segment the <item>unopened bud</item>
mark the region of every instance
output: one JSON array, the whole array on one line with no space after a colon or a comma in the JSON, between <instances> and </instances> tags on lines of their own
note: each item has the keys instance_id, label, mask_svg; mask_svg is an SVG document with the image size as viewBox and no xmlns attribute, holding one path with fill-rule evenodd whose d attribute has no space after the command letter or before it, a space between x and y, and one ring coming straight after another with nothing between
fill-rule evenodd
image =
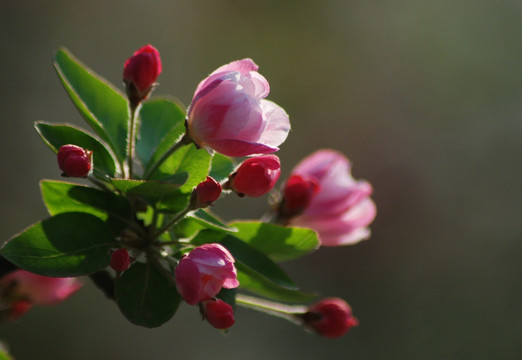
<instances>
[{"instance_id":1,"label":"unopened bud","mask_svg":"<svg viewBox=\"0 0 522 360\"><path fill-rule=\"evenodd\" d=\"M249 158L242 163L235 172L229 176L228 187L242 197L242 196L259 197L269 192L274 186L280 175L280 159L275 155L265 155Z\"/></svg>"},{"instance_id":2,"label":"unopened bud","mask_svg":"<svg viewBox=\"0 0 522 360\"><path fill-rule=\"evenodd\" d=\"M314 180L305 176L297 175L291 175L286 182L283 192L283 197L279 209L279 213L280 217L285 218L291 217L303 212L310 203L310 202L320 189L319 184Z\"/></svg>"},{"instance_id":3,"label":"unopened bud","mask_svg":"<svg viewBox=\"0 0 522 360\"><path fill-rule=\"evenodd\" d=\"M162 66L159 53L152 45L146 45L138 50L124 63L123 80L126 86L126 91L130 102L135 105L147 98L153 87L154 83L162 70Z\"/></svg>"},{"instance_id":4,"label":"unopened bud","mask_svg":"<svg viewBox=\"0 0 522 360\"><path fill-rule=\"evenodd\" d=\"M122 248L123 249L118 249L113 252L111 256L110 265L112 269L118 272L122 272L126 270L130 267L130 258L129 254L127 250Z\"/></svg>"},{"instance_id":5,"label":"unopened bud","mask_svg":"<svg viewBox=\"0 0 522 360\"><path fill-rule=\"evenodd\" d=\"M62 176L73 177L86 177L90 173L92 166L92 151L87 150L75 145L70 144L61 146L57 154L58 166L63 172Z\"/></svg>"},{"instance_id":6,"label":"unopened bud","mask_svg":"<svg viewBox=\"0 0 522 360\"><path fill-rule=\"evenodd\" d=\"M233 310L232 306L225 302L219 299L213 299L208 301L203 304L204 317L209 323L212 327L219 329L226 329L232 326L235 322Z\"/></svg>"},{"instance_id":7,"label":"unopened bud","mask_svg":"<svg viewBox=\"0 0 522 360\"><path fill-rule=\"evenodd\" d=\"M222 188L219 182L218 182L211 177L207 176L206 180L197 185L192 194L191 201L191 205L194 209L206 207L213 203L219 198L222 191Z\"/></svg>"},{"instance_id":8,"label":"unopened bud","mask_svg":"<svg viewBox=\"0 0 522 360\"><path fill-rule=\"evenodd\" d=\"M352 314L351 307L343 300L339 298L326 298L311 306L308 311L302 317L305 323L318 333L328 338L336 338L340 337L349 331L353 327L358 326L358 321Z\"/></svg>"}]
</instances>

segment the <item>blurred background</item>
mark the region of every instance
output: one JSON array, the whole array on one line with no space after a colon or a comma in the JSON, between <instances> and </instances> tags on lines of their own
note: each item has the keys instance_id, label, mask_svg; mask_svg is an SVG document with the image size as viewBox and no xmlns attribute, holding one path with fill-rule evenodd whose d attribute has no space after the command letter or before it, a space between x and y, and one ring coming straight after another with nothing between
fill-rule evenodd
<instances>
[{"instance_id":1,"label":"blurred background","mask_svg":"<svg viewBox=\"0 0 522 360\"><path fill-rule=\"evenodd\" d=\"M161 328L151 330L128 324L116 307L88 282L80 292L58 307L32 309L19 323L0 325L0 336L17 359L223 359L518 359L522 353L522 186L522 3L518 0L425 0L249 1L239 0L151 1L25 1L1 0L0 5L0 41L1 115L0 150L2 155L0 242L47 215L40 199L38 183L41 178L59 179L55 158L38 137L32 123L37 120L84 125L57 78L50 61L55 50L63 45L104 78L120 87L123 62L138 48L150 42L160 50L164 66L155 95L174 95L188 106L197 83L218 66L243 57L252 57L272 86L269 98L284 107L290 115L293 130L280 152L284 178L299 160L319 148L335 148L353 161L353 175L371 181L378 209L371 240L349 247L324 249L283 266L304 290L347 299L361 324L341 339L330 340L308 333L288 322L239 308L235 324L226 337L200 320L197 309L183 304L174 318ZM267 211L266 198L254 200L229 198L214 208L225 219L257 217Z\"/></svg>"}]
</instances>

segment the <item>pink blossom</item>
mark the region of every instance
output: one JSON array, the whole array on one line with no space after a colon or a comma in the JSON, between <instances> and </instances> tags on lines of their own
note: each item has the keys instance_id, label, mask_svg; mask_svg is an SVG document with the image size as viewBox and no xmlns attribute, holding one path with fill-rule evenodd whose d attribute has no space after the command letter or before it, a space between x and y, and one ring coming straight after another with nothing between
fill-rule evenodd
<instances>
[{"instance_id":1,"label":"pink blossom","mask_svg":"<svg viewBox=\"0 0 522 360\"><path fill-rule=\"evenodd\" d=\"M34 305L54 305L64 300L77 291L83 285L75 278L59 278L42 276L22 270L17 270L8 274L0 279L0 292L2 295L2 299L7 299L14 303L20 300L24 300L29 302Z\"/></svg>"},{"instance_id":2,"label":"pink blossom","mask_svg":"<svg viewBox=\"0 0 522 360\"><path fill-rule=\"evenodd\" d=\"M311 306L308 312L303 315L303 321L318 333L328 338L337 338L345 334L353 327L358 326L358 321L352 314L351 307L343 300L339 298L326 298Z\"/></svg>"},{"instance_id":3,"label":"pink blossom","mask_svg":"<svg viewBox=\"0 0 522 360\"><path fill-rule=\"evenodd\" d=\"M234 265L235 260L226 248L218 244L207 244L197 247L181 259L175 270L175 280L178 291L188 304L194 305L202 301L208 300L216 296L223 287L228 289L235 288L240 285L237 279L237 272Z\"/></svg>"},{"instance_id":4,"label":"pink blossom","mask_svg":"<svg viewBox=\"0 0 522 360\"><path fill-rule=\"evenodd\" d=\"M322 245L331 246L354 244L369 237L370 231L367 227L373 220L376 214L376 208L374 203L370 198L372 191L371 185L365 181L357 181L350 175L350 164L347 158L342 154L332 150L319 150L301 161L292 171L292 175L298 175L318 184L319 190L313 195L308 204L300 214L287 219L289 225L306 227L315 230L318 234Z\"/></svg>"},{"instance_id":5,"label":"pink blossom","mask_svg":"<svg viewBox=\"0 0 522 360\"><path fill-rule=\"evenodd\" d=\"M247 156L257 154L273 153L279 150L278 146L284 142L290 129L289 119L284 109L272 102L264 99L269 93L270 88L266 79L257 72L258 67L250 58L232 62L217 69L199 84L196 90L188 113L187 122L188 135L196 145L217 151L228 156Z\"/></svg>"},{"instance_id":6,"label":"pink blossom","mask_svg":"<svg viewBox=\"0 0 522 360\"><path fill-rule=\"evenodd\" d=\"M78 177L82 178L87 176L90 172L92 167L92 151L86 150L76 145L68 144L60 147L57 156L58 166L63 172L62 176L73 177Z\"/></svg>"},{"instance_id":7,"label":"pink blossom","mask_svg":"<svg viewBox=\"0 0 522 360\"><path fill-rule=\"evenodd\" d=\"M233 309L232 306L223 301L219 299L212 299L204 303L204 316L211 326L218 329L226 329L232 326L235 322Z\"/></svg>"},{"instance_id":8,"label":"pink blossom","mask_svg":"<svg viewBox=\"0 0 522 360\"><path fill-rule=\"evenodd\" d=\"M236 171L229 176L229 187L235 192L241 196L259 197L269 192L273 187L277 181L280 175L280 159L275 155L264 155L246 159L238 168Z\"/></svg>"}]
</instances>

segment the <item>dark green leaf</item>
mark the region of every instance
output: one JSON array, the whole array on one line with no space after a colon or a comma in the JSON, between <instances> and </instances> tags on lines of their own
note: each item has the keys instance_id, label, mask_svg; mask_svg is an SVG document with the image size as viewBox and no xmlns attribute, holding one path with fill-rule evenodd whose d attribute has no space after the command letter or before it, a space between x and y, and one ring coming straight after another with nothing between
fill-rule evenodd
<instances>
[{"instance_id":1,"label":"dark green leaf","mask_svg":"<svg viewBox=\"0 0 522 360\"><path fill-rule=\"evenodd\" d=\"M114 187L127 194L142 195L157 199L162 197L171 195L177 191L186 181L188 177L187 173L183 172L169 178L169 182L150 180L149 181L143 180L133 180L113 179L112 183Z\"/></svg>"},{"instance_id":2,"label":"dark green leaf","mask_svg":"<svg viewBox=\"0 0 522 360\"><path fill-rule=\"evenodd\" d=\"M214 153L212 159L211 165L210 176L216 180L216 181L221 182L228 178L229 175L233 172L235 168L235 164L233 160L226 156L219 153Z\"/></svg>"},{"instance_id":3,"label":"dark green leaf","mask_svg":"<svg viewBox=\"0 0 522 360\"><path fill-rule=\"evenodd\" d=\"M171 146L181 137L185 130L184 124L185 112L179 105L172 101L165 99L155 99L145 102L142 106L139 113L141 118L140 133L136 146L136 151L142 163L145 170L149 169L152 159L157 159ZM156 154L158 149L163 149L163 152Z\"/></svg>"},{"instance_id":4,"label":"dark green leaf","mask_svg":"<svg viewBox=\"0 0 522 360\"><path fill-rule=\"evenodd\" d=\"M278 286L262 277L261 277L255 272L239 263L237 264L238 276L238 280L240 283L240 288L274 300L288 302L309 302L318 296L314 294L305 293L298 290L291 290Z\"/></svg>"},{"instance_id":5,"label":"dark green leaf","mask_svg":"<svg viewBox=\"0 0 522 360\"><path fill-rule=\"evenodd\" d=\"M131 215L131 207L127 199L121 196L89 187L79 185L65 182L44 180L40 184L43 200L50 214L55 215L66 212L82 212L91 214L107 222L114 234L118 233L124 228L125 222L121 219L130 219Z\"/></svg>"},{"instance_id":6,"label":"dark green leaf","mask_svg":"<svg viewBox=\"0 0 522 360\"><path fill-rule=\"evenodd\" d=\"M51 150L57 153L61 146L69 144L73 144L89 150L93 151L93 156L94 172L102 176L107 175L111 177L115 176L116 170L115 161L105 147L97 140L92 136L82 130L69 125L52 124L42 122L38 122L34 124L39 134Z\"/></svg>"},{"instance_id":7,"label":"dark green leaf","mask_svg":"<svg viewBox=\"0 0 522 360\"><path fill-rule=\"evenodd\" d=\"M265 255L258 251L252 248L248 245L235 237L227 235L220 242L220 244L226 247L234 257L236 262L241 264L243 268L248 268L253 273L280 287L287 289L294 290L298 289L297 285L290 279L282 269Z\"/></svg>"},{"instance_id":8,"label":"dark green leaf","mask_svg":"<svg viewBox=\"0 0 522 360\"><path fill-rule=\"evenodd\" d=\"M276 262L289 260L300 257L315 250L319 247L319 242L316 234L312 229L285 227L272 224L257 222L236 222L229 225L238 229L238 232L234 236L240 239L254 248L268 256Z\"/></svg>"},{"instance_id":9,"label":"dark green leaf","mask_svg":"<svg viewBox=\"0 0 522 360\"><path fill-rule=\"evenodd\" d=\"M116 300L121 311L126 318L134 324L150 328L157 327L163 324L171 318L175 314L180 302L180 297L175 288L174 281L174 276L167 278L165 273L149 262L148 264L139 263L135 263L117 279L115 284Z\"/></svg>"},{"instance_id":10,"label":"dark green leaf","mask_svg":"<svg viewBox=\"0 0 522 360\"><path fill-rule=\"evenodd\" d=\"M109 265L110 259L109 249L113 248L118 246L106 224L98 218L90 214L77 212L63 213L42 221L32 226L6 243L0 252L7 260L25 270L47 276L62 277L86 275L99 270Z\"/></svg>"},{"instance_id":11,"label":"dark green leaf","mask_svg":"<svg viewBox=\"0 0 522 360\"><path fill-rule=\"evenodd\" d=\"M129 116L128 103L124 96L105 80L101 78L71 55L67 50L61 49L56 52L54 62L55 68L66 91L84 119L101 138L110 145L121 165L126 157L127 135Z\"/></svg>"}]
</instances>

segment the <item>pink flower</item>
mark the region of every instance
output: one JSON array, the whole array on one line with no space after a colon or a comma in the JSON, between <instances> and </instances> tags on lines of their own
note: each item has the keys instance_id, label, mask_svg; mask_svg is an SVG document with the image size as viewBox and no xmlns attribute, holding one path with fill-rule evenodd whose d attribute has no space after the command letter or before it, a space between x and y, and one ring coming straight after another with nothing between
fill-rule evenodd
<instances>
[{"instance_id":1,"label":"pink flower","mask_svg":"<svg viewBox=\"0 0 522 360\"><path fill-rule=\"evenodd\" d=\"M202 301L209 300L218 294L222 287L229 289L238 287L237 273L234 264L235 260L226 248L218 244L212 244L207 244L197 247L181 259L175 270L175 280L178 291L188 304L194 305Z\"/></svg>"},{"instance_id":2,"label":"pink flower","mask_svg":"<svg viewBox=\"0 0 522 360\"><path fill-rule=\"evenodd\" d=\"M318 333L328 338L337 338L345 334L353 327L358 326L358 321L354 316L353 318L351 307L343 300L339 298L327 298L322 300L310 307L308 312L303 315L303 321Z\"/></svg>"},{"instance_id":3,"label":"pink flower","mask_svg":"<svg viewBox=\"0 0 522 360\"><path fill-rule=\"evenodd\" d=\"M258 66L250 59L243 59L225 65L217 69L199 84L196 90L188 113L187 124L187 133L194 143L200 147L209 148L226 155L235 157L271 153L278 151L278 146L284 142L290 129L289 119L284 109L272 102L264 99L269 93L269 85L266 79L257 72Z\"/></svg>"},{"instance_id":4,"label":"pink flower","mask_svg":"<svg viewBox=\"0 0 522 360\"><path fill-rule=\"evenodd\" d=\"M197 185L192 194L191 202L193 208L201 208L209 206L213 203L220 197L222 190L220 183L215 180L211 177L207 175L206 180Z\"/></svg>"},{"instance_id":5,"label":"pink flower","mask_svg":"<svg viewBox=\"0 0 522 360\"><path fill-rule=\"evenodd\" d=\"M322 245L331 246L354 244L369 237L370 231L367 227L373 220L376 214L376 208L374 203L370 198L372 191L371 185L365 181L357 181L350 175L350 164L347 158L334 150L319 150L301 161L294 169L290 181L284 191L283 206L285 202L285 197L296 197L291 192L296 189L291 188L293 175L298 175L319 185L319 190L314 194L306 193L305 197L310 196L309 203L300 214L286 219L289 225L306 227L315 230L319 235ZM280 217L286 215L280 209ZM305 191L309 191L305 185Z\"/></svg>"},{"instance_id":6,"label":"pink flower","mask_svg":"<svg viewBox=\"0 0 522 360\"><path fill-rule=\"evenodd\" d=\"M159 52L152 45L146 45L138 50L124 63L123 80L126 85L127 94L131 102L136 104L147 97L151 90L157 78L162 71L162 66Z\"/></svg>"},{"instance_id":7,"label":"pink flower","mask_svg":"<svg viewBox=\"0 0 522 360\"><path fill-rule=\"evenodd\" d=\"M119 249L117 249L111 254L110 267L114 270L118 272L122 272L128 269L130 266L131 261L130 256L127 250L123 248Z\"/></svg>"},{"instance_id":8,"label":"pink flower","mask_svg":"<svg viewBox=\"0 0 522 360\"><path fill-rule=\"evenodd\" d=\"M236 171L229 176L229 181L228 186L240 196L246 195L252 197L259 197L269 192L274 186L280 175L280 159L275 155L263 155L246 159L238 168Z\"/></svg>"},{"instance_id":9,"label":"pink flower","mask_svg":"<svg viewBox=\"0 0 522 360\"><path fill-rule=\"evenodd\" d=\"M204 316L211 326L218 329L226 329L232 326L235 322L233 309L232 306L223 301L219 299L213 299L204 303Z\"/></svg>"},{"instance_id":10,"label":"pink flower","mask_svg":"<svg viewBox=\"0 0 522 360\"><path fill-rule=\"evenodd\" d=\"M92 166L92 151L86 150L76 145L68 144L60 147L57 156L58 166L63 172L62 176L73 177L86 177L90 173Z\"/></svg>"},{"instance_id":11,"label":"pink flower","mask_svg":"<svg viewBox=\"0 0 522 360\"><path fill-rule=\"evenodd\" d=\"M33 305L54 305L64 300L77 291L83 285L75 278L59 278L42 276L22 270L17 270L8 274L0 279L0 292L2 300L9 299L13 304L20 300L28 301Z\"/></svg>"}]
</instances>

